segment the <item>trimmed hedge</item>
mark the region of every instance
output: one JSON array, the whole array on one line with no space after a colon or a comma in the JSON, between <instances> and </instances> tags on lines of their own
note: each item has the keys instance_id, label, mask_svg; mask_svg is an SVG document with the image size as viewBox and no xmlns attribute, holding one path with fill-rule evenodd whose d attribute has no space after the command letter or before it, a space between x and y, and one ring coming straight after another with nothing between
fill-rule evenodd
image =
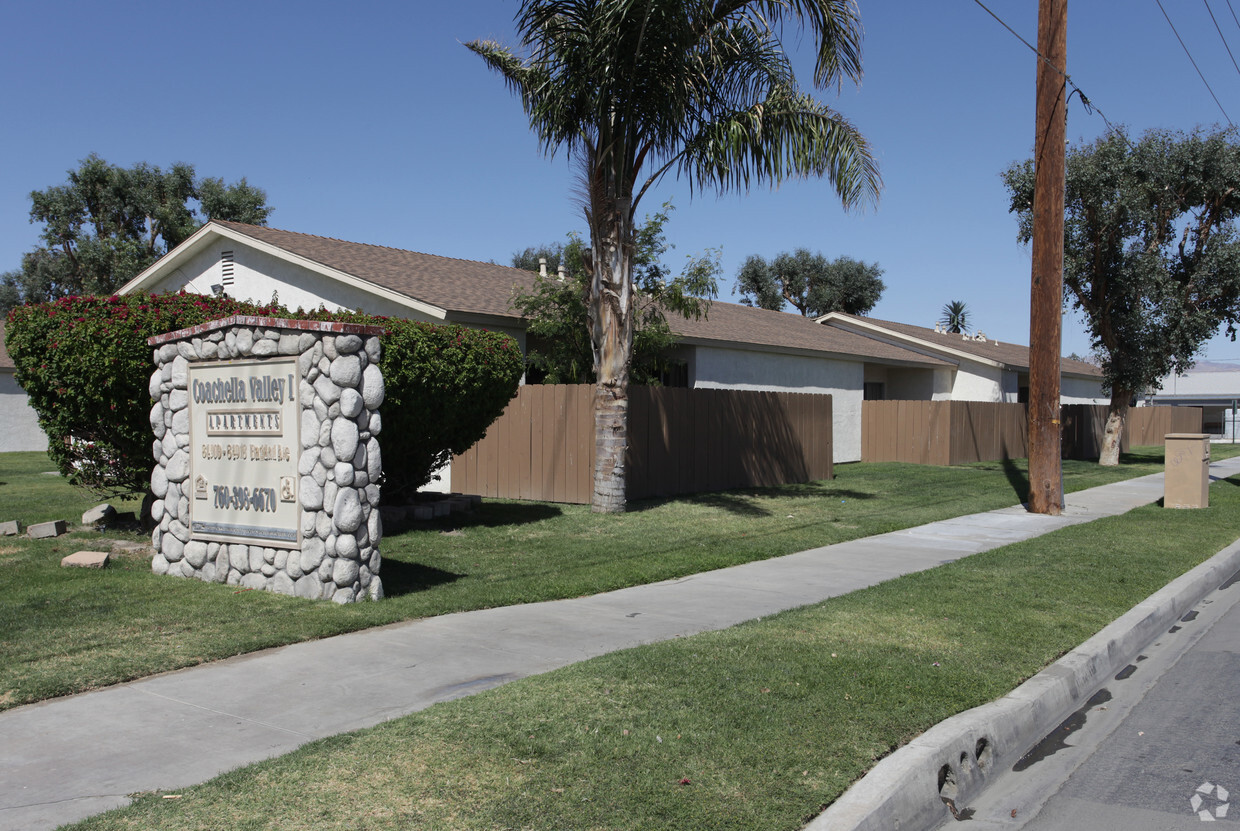
<instances>
[{"instance_id":1,"label":"trimmed hedge","mask_svg":"<svg viewBox=\"0 0 1240 831\"><path fill-rule=\"evenodd\" d=\"M237 314L340 321L384 326L382 367L387 394L382 412L385 427L380 439L385 461L384 498L398 497L425 484L452 453L462 452L479 439L515 393L522 371L521 353L514 339L497 333L347 312L292 312L275 305L261 306L228 298L183 294L67 297L53 302L16 307L7 315L6 346L17 367L17 377L49 438L49 456L70 482L106 498L147 493L153 464L148 385L154 364L147 337Z\"/></svg>"}]
</instances>

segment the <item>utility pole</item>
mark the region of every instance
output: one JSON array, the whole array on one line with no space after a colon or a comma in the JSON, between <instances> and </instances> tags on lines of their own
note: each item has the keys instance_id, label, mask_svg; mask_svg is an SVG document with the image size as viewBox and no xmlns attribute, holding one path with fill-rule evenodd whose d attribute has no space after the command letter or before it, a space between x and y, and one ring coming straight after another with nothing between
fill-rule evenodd
<instances>
[{"instance_id":1,"label":"utility pole","mask_svg":"<svg viewBox=\"0 0 1240 831\"><path fill-rule=\"evenodd\" d=\"M1063 508L1060 407L1060 361L1061 343L1066 101L1066 44L1067 0L1039 0L1038 59L1036 102L1035 171L1032 253L1029 409L1029 511L1058 516Z\"/></svg>"}]
</instances>

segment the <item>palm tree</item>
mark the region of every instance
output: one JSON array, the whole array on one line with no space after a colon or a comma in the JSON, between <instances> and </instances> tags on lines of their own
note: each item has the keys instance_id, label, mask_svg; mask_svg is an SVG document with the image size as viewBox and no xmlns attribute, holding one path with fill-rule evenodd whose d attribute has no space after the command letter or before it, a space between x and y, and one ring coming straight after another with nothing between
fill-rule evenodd
<instances>
[{"instance_id":1,"label":"palm tree","mask_svg":"<svg viewBox=\"0 0 1240 831\"><path fill-rule=\"evenodd\" d=\"M952 301L943 307L941 312L942 318L938 322L944 326L948 333L963 333L967 331L969 314L966 304L962 301Z\"/></svg>"},{"instance_id":2,"label":"palm tree","mask_svg":"<svg viewBox=\"0 0 1240 831\"><path fill-rule=\"evenodd\" d=\"M468 43L516 92L548 156L563 147L580 166L590 246L585 264L590 278L589 319L597 382L594 404L596 443L593 510L615 512L624 510L628 385L634 321L632 278L635 210L646 192L671 170L687 180L692 190L745 190L752 182L774 185L789 177L824 176L847 208L876 200L881 181L867 141L846 119L799 88L780 39L785 22L800 22L814 35L817 48L814 81L819 88L860 79L861 24L854 0L523 0L515 19L523 54L487 40Z\"/></svg>"}]
</instances>

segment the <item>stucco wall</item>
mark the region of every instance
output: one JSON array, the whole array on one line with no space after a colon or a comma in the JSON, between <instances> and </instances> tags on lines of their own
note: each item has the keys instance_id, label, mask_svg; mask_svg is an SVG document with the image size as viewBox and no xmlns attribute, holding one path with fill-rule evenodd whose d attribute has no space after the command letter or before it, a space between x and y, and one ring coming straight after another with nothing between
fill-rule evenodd
<instances>
[{"instance_id":1,"label":"stucco wall","mask_svg":"<svg viewBox=\"0 0 1240 831\"><path fill-rule=\"evenodd\" d=\"M955 368L936 368L934 371L933 391L931 399L935 401L946 400L950 400L952 396L952 389L954 384Z\"/></svg>"},{"instance_id":2,"label":"stucco wall","mask_svg":"<svg viewBox=\"0 0 1240 831\"><path fill-rule=\"evenodd\" d=\"M0 452L23 451L43 451L47 449L47 439L38 424L36 412L29 406L27 393L16 383L14 370L8 369L0 369L0 425L4 425L0 432Z\"/></svg>"},{"instance_id":3,"label":"stucco wall","mask_svg":"<svg viewBox=\"0 0 1240 831\"><path fill-rule=\"evenodd\" d=\"M1001 368L966 360L961 360L954 378L951 396L952 400L969 401L1001 402L1005 400L1003 393L1004 389L1004 372ZM1010 400L1015 401L1014 394Z\"/></svg>"},{"instance_id":4,"label":"stucco wall","mask_svg":"<svg viewBox=\"0 0 1240 831\"><path fill-rule=\"evenodd\" d=\"M1108 404L1110 400L1109 396L1102 391L1101 381L1080 378L1062 377L1060 386L1061 402L1067 404Z\"/></svg>"},{"instance_id":5,"label":"stucco wall","mask_svg":"<svg viewBox=\"0 0 1240 831\"><path fill-rule=\"evenodd\" d=\"M833 462L859 461L861 456L861 412L864 365L861 360L851 361L805 356L701 346L695 346L689 365L691 387L783 391L832 394L833 416Z\"/></svg>"}]
</instances>

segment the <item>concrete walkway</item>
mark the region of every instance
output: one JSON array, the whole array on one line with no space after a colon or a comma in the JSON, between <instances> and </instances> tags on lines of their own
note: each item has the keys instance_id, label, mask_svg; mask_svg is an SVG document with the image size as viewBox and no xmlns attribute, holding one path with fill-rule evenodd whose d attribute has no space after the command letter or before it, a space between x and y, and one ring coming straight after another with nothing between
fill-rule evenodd
<instances>
[{"instance_id":1,"label":"concrete walkway","mask_svg":"<svg viewBox=\"0 0 1240 831\"><path fill-rule=\"evenodd\" d=\"M1162 475L1153 475L1070 494L1062 517L1031 515L1019 506L940 522L773 559L589 597L441 616L265 651L84 694L23 707L0 714L0 829L45 829L128 803L128 793L187 787L244 764L283 754L309 741L374 724L430 706L619 649L715 629L822 600L972 554L1148 504L1162 497ZM1211 464L1212 477L1240 474L1240 457Z\"/></svg>"}]
</instances>

